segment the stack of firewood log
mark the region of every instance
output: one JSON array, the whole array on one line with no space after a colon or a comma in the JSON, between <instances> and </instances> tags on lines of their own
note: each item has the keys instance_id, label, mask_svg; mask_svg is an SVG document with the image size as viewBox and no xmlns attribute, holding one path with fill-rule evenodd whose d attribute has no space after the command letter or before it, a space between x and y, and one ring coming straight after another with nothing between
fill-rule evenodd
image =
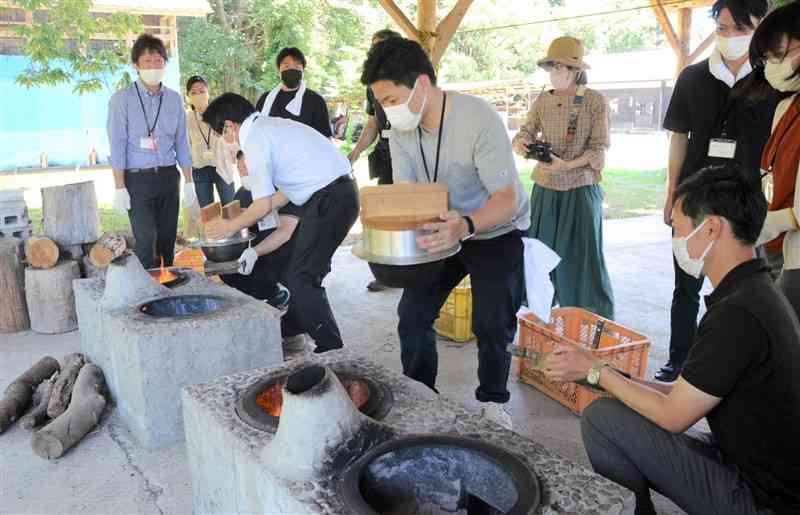
<instances>
[{"instance_id":1,"label":"stack of firewood log","mask_svg":"<svg viewBox=\"0 0 800 515\"><path fill-rule=\"evenodd\" d=\"M122 256L133 244L133 237L124 233L110 233L101 235L96 195L93 181L61 186L42 188L43 219L41 228L25 240L9 237L0 238L0 305L10 307L0 311L0 332L16 332L28 329L45 334L57 334L78 329L72 282L76 278L102 276L110 262Z\"/></svg>"},{"instance_id":2,"label":"stack of firewood log","mask_svg":"<svg viewBox=\"0 0 800 515\"><path fill-rule=\"evenodd\" d=\"M65 356L61 362L49 356L43 358L11 383L6 389L3 397L0 401L0 434L18 420L25 429L35 430L31 442L33 450L39 456L49 459L58 458L75 445L98 424L106 406L106 387L102 370L94 364L88 363L82 354L76 353Z\"/></svg>"}]
</instances>

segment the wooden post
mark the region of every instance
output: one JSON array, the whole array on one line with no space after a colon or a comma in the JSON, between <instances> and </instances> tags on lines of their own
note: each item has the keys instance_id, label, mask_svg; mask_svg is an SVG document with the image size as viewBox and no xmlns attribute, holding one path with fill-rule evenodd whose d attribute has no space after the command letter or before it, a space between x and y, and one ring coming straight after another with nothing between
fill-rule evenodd
<instances>
[{"instance_id":1,"label":"wooden post","mask_svg":"<svg viewBox=\"0 0 800 515\"><path fill-rule=\"evenodd\" d=\"M0 333L7 333L23 331L30 327L29 319L25 296L24 279L24 268L22 262L22 239L5 237L0 239L0 307Z\"/></svg>"},{"instance_id":2,"label":"wooden post","mask_svg":"<svg viewBox=\"0 0 800 515\"><path fill-rule=\"evenodd\" d=\"M685 7L678 10L678 25L677 34L680 50L680 54L678 57L678 67L676 75L680 73L683 69L683 68L689 64L688 59L690 51L692 20L692 9L688 7Z\"/></svg>"},{"instance_id":3,"label":"wooden post","mask_svg":"<svg viewBox=\"0 0 800 515\"><path fill-rule=\"evenodd\" d=\"M437 36L436 31L436 8L437 0L418 0L418 19L419 41L428 54L433 54Z\"/></svg>"}]
</instances>

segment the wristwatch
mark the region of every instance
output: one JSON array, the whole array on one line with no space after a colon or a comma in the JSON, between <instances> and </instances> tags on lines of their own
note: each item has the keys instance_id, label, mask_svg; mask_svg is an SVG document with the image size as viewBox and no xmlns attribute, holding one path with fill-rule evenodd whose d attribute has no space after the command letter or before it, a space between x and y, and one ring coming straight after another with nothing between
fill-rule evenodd
<instances>
[{"instance_id":1,"label":"wristwatch","mask_svg":"<svg viewBox=\"0 0 800 515\"><path fill-rule=\"evenodd\" d=\"M466 222L468 227L468 231L466 235L460 239L462 240L460 241L465 241L471 238L475 235L475 227L474 223L470 217L468 216L464 216L462 217Z\"/></svg>"},{"instance_id":2,"label":"wristwatch","mask_svg":"<svg viewBox=\"0 0 800 515\"><path fill-rule=\"evenodd\" d=\"M587 375L586 380L589 384L593 386L597 386L600 381L600 377L601 369L606 366L606 363L598 366L593 367L589 370Z\"/></svg>"},{"instance_id":3,"label":"wristwatch","mask_svg":"<svg viewBox=\"0 0 800 515\"><path fill-rule=\"evenodd\" d=\"M628 379L631 379L631 374L615 369L608 363L604 363L598 366L593 367L588 371L587 375L586 380L590 385L594 386L598 386L600 379L600 373L603 367L608 367Z\"/></svg>"}]
</instances>

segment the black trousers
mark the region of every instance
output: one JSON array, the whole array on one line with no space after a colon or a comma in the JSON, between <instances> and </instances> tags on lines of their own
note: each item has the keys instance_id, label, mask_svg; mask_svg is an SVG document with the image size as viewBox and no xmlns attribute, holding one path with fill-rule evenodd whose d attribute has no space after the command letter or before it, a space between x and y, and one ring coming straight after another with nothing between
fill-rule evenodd
<instances>
[{"instance_id":1,"label":"black trousers","mask_svg":"<svg viewBox=\"0 0 800 515\"><path fill-rule=\"evenodd\" d=\"M294 237L272 253L259 257L250 275L242 275L237 273L220 275L220 279L226 284L257 299L266 301L272 298L279 292L278 283L287 284L287 270L294 245ZM303 332L298 321L291 318L297 314L287 312L281 319L281 332L283 337L294 336ZM274 229L262 232L253 242L253 247L272 233ZM295 300L291 298L290 304Z\"/></svg>"},{"instance_id":2,"label":"black trousers","mask_svg":"<svg viewBox=\"0 0 800 515\"><path fill-rule=\"evenodd\" d=\"M358 217L359 205L356 182L348 177L340 179L316 192L303 206L303 212L294 236L294 245L287 269L286 284L292 296L287 316L316 342L316 352L322 352L343 347L341 335L322 284L324 277L330 272L332 257L349 232Z\"/></svg>"},{"instance_id":3,"label":"black trousers","mask_svg":"<svg viewBox=\"0 0 800 515\"><path fill-rule=\"evenodd\" d=\"M369 177L372 179L378 178L378 185L386 185L393 184L392 168L391 163L391 156L388 148L385 149L376 147L368 156Z\"/></svg>"},{"instance_id":4,"label":"black trousers","mask_svg":"<svg viewBox=\"0 0 800 515\"><path fill-rule=\"evenodd\" d=\"M586 408L581 417L581 426L583 441L592 466L596 472L629 489L636 495L636 515L651 515L656 513L652 503L650 489L655 490L669 498L689 514L747 514L751 515L773 513L769 510L758 507L750 487L737 467L727 461L710 434L691 429L685 433L673 434L652 423L617 400L599 399Z\"/></svg>"},{"instance_id":5,"label":"black trousers","mask_svg":"<svg viewBox=\"0 0 800 515\"><path fill-rule=\"evenodd\" d=\"M277 282L286 283L286 272L291 254L293 243L291 239L272 253L259 257L250 275L242 275L237 273L220 275L220 279L226 284L260 300L267 300L275 296L279 292ZM253 241L251 246L256 246L276 229L271 229L260 233Z\"/></svg>"},{"instance_id":6,"label":"black trousers","mask_svg":"<svg viewBox=\"0 0 800 515\"><path fill-rule=\"evenodd\" d=\"M685 273L673 258L675 274L675 284L671 309L671 327L669 357L669 362L675 370L680 371L695 340L697 329L697 319L699 311L700 294L704 281L704 276L697 279Z\"/></svg>"},{"instance_id":7,"label":"black trousers","mask_svg":"<svg viewBox=\"0 0 800 515\"><path fill-rule=\"evenodd\" d=\"M439 365L433 324L449 294L468 273L471 277L472 300L473 306L472 324L478 347L478 386L474 394L479 401L505 403L510 397L507 387L511 358L505 347L514 340L517 324L516 314L521 305L524 279L523 245L520 232L516 231L488 240L471 240L464 242L458 254L446 260L440 276L430 285L405 289L398 306L399 322L398 330L401 344L401 358L404 374L434 389Z\"/></svg>"},{"instance_id":8,"label":"black trousers","mask_svg":"<svg viewBox=\"0 0 800 515\"><path fill-rule=\"evenodd\" d=\"M135 240L135 253L146 270L160 265L160 258L163 257L165 266L172 266L178 223L179 203L180 174L175 166L161 168L155 173L140 172L136 173L127 172L124 174L125 184L131 199L131 208L129 212L129 218Z\"/></svg>"}]
</instances>

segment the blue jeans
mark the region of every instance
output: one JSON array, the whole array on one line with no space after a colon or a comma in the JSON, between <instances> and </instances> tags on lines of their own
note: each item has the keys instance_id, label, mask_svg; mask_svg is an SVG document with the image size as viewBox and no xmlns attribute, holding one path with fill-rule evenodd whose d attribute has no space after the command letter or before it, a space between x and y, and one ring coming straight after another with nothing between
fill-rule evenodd
<instances>
[{"instance_id":1,"label":"blue jeans","mask_svg":"<svg viewBox=\"0 0 800 515\"><path fill-rule=\"evenodd\" d=\"M214 202L214 187L216 184L217 193L223 206L233 201L235 191L233 182L227 184L224 180L217 172L215 167L208 166L201 168L193 168L192 173L196 194L200 207L204 207Z\"/></svg>"}]
</instances>

